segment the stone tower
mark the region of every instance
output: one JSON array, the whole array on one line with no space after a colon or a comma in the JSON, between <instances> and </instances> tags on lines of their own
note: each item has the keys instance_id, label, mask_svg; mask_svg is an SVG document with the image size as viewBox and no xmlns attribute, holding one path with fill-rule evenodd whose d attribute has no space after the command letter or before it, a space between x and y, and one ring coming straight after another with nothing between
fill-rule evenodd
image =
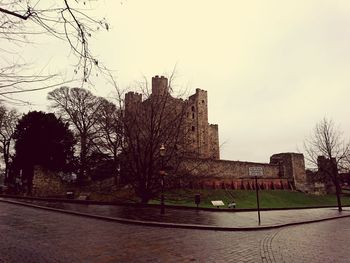
<instances>
[{"instance_id":1,"label":"stone tower","mask_svg":"<svg viewBox=\"0 0 350 263\"><path fill-rule=\"evenodd\" d=\"M158 96L162 96L163 95L168 94L168 79L163 76L159 77L157 74L155 77L152 77L152 95Z\"/></svg>"},{"instance_id":2,"label":"stone tower","mask_svg":"<svg viewBox=\"0 0 350 263\"><path fill-rule=\"evenodd\" d=\"M129 92L125 94L125 102L124 100L125 108L125 112L129 112L134 110L141 105L142 101L142 94L137 93L133 92Z\"/></svg>"},{"instance_id":3,"label":"stone tower","mask_svg":"<svg viewBox=\"0 0 350 263\"><path fill-rule=\"evenodd\" d=\"M186 143L186 147L189 157L200 158L220 159L219 149L218 126L217 124L208 124L208 98L207 91L196 88L196 92L186 100L172 98L169 93L168 79L163 76L156 76L152 78L152 93L147 100L142 101L142 95L138 93L128 92L125 96L125 114L127 118L128 112L134 111L140 107L148 107L150 100L154 99L157 100L164 96L168 96L166 102L178 105L180 110L183 109L183 105L187 109L185 119L186 132L184 136Z\"/></svg>"},{"instance_id":4,"label":"stone tower","mask_svg":"<svg viewBox=\"0 0 350 263\"><path fill-rule=\"evenodd\" d=\"M297 153L278 153L280 154L275 154L270 157L270 164L274 164L279 165L279 176L282 178L286 178L292 180L295 184L296 189L304 191L308 190L307 189L307 182L305 168L304 158L303 154Z\"/></svg>"},{"instance_id":5,"label":"stone tower","mask_svg":"<svg viewBox=\"0 0 350 263\"><path fill-rule=\"evenodd\" d=\"M218 125L212 125L208 123L208 102L207 91L196 89L196 93L189 97L188 101L189 105L189 111L187 115L189 121L190 129L189 127L190 133L189 135L190 139L190 147L196 157L205 158L220 159L219 150Z\"/></svg>"}]
</instances>

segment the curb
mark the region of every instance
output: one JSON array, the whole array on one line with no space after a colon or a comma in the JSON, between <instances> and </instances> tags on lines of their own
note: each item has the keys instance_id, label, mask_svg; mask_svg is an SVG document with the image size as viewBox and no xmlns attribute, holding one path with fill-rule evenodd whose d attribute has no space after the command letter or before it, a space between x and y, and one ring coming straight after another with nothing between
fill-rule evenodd
<instances>
[{"instance_id":1,"label":"curb","mask_svg":"<svg viewBox=\"0 0 350 263\"><path fill-rule=\"evenodd\" d=\"M160 204L150 204L132 203L114 202L87 200L56 198L35 197L27 196L22 196L12 195L0 194L0 197L6 198L19 199L33 200L53 202L59 202L79 204L87 204L104 205L121 206L144 207L156 208L160 208ZM256 211L256 208L237 208L233 209L225 208L213 208L197 207L199 208L187 206L171 205L166 204L165 207L166 208L184 210L191 210L215 212L252 212ZM330 208L337 208L336 204L333 206L329 206L321 206L299 207L275 208L260 208L260 211L274 211L295 210L309 209ZM342 205L342 207L350 207L350 205Z\"/></svg>"},{"instance_id":2,"label":"curb","mask_svg":"<svg viewBox=\"0 0 350 263\"><path fill-rule=\"evenodd\" d=\"M268 226L246 227L227 227L204 225L183 224L171 223L166 223L151 221L146 221L129 219L114 217L103 216L85 213L68 210L66 210L48 207L30 204L16 201L0 199L0 202L10 203L11 204L24 206L34 208L50 211L57 212L74 215L114 222L125 224L140 225L144 226L157 227L171 228L190 229L205 230L224 231L254 231L274 229L298 225L314 223L350 217L350 215L346 215L313 220L309 220L300 222L295 222L291 223L274 225Z\"/></svg>"}]
</instances>

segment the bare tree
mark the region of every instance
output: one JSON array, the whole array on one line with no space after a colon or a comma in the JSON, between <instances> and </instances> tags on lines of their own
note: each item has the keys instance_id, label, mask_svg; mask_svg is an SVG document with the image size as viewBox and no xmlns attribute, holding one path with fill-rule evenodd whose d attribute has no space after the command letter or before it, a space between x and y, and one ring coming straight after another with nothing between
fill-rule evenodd
<instances>
[{"instance_id":1,"label":"bare tree","mask_svg":"<svg viewBox=\"0 0 350 263\"><path fill-rule=\"evenodd\" d=\"M0 149L1 149L5 165L5 173L4 178L6 183L8 178L9 172L9 168L11 160L11 153L12 147L13 137L17 123L19 118L19 114L15 109L9 110L5 107L1 105L0 108L0 145L1 143Z\"/></svg>"},{"instance_id":2,"label":"bare tree","mask_svg":"<svg viewBox=\"0 0 350 263\"><path fill-rule=\"evenodd\" d=\"M319 179L325 181L330 180L334 185L336 189L338 207L338 211L342 211L340 197L341 189L339 184L338 169L342 169L345 168L346 161L349 156L350 150L350 142L345 140L341 131L337 128L332 120L325 118L317 124L311 137L304 142L304 146L306 153L306 158L312 165L319 165L320 156L323 156L327 161L327 165L322 166L317 173Z\"/></svg>"},{"instance_id":3,"label":"bare tree","mask_svg":"<svg viewBox=\"0 0 350 263\"><path fill-rule=\"evenodd\" d=\"M80 162L79 167L80 165L78 180L82 182L87 179L86 176L89 163L88 157L92 150L95 143L96 137L98 134L96 127L98 120L98 114L101 108L101 99L93 95L90 91L79 88L75 88L61 87L48 93L48 99L52 102L52 106L62 118L72 124L79 142L80 154L79 158Z\"/></svg>"},{"instance_id":4,"label":"bare tree","mask_svg":"<svg viewBox=\"0 0 350 263\"><path fill-rule=\"evenodd\" d=\"M88 0L83 0L37 1L28 0L24 1L18 0L0 0L0 39L1 43L7 43L1 45L0 52L5 53L15 54L15 50L19 48L24 44L31 44L33 39L38 35L46 34L67 42L70 46L71 52L76 58L75 62L74 71L77 74L81 74L83 82L89 81L88 80L93 68L103 70L104 68L92 53L89 45L91 37L98 31L102 29L109 30L109 25L105 19L96 19L89 15L89 9L91 9L94 1ZM0 94L5 100L9 94L50 88L58 85L62 85L62 81L54 80L56 84L52 84L52 78L57 77L55 74L43 76L40 71L31 75L20 74L23 66L17 59L9 61L2 59L2 70L0 70ZM42 83L41 87L32 88L28 87L28 83L37 82Z\"/></svg>"},{"instance_id":5,"label":"bare tree","mask_svg":"<svg viewBox=\"0 0 350 263\"><path fill-rule=\"evenodd\" d=\"M139 88L142 94L129 93L125 94L123 126L124 143L122 145L122 152L121 157L127 178L134 188L136 193L140 198L142 203L146 203L160 192L161 187L162 177L166 175L166 183L174 182L177 175L176 171L187 151L186 144L188 128L186 124L186 112L188 108L188 103L180 98L174 98L170 93L172 88L168 86L165 78L163 78L157 88L150 92L146 81ZM163 145L165 149L162 155L160 149Z\"/></svg>"},{"instance_id":6,"label":"bare tree","mask_svg":"<svg viewBox=\"0 0 350 263\"><path fill-rule=\"evenodd\" d=\"M122 110L118 109L116 105L103 98L100 98L100 109L98 113L96 127L98 136L96 136L95 145L96 149L101 153L106 154L112 158L114 166L114 175L116 179L119 175L119 171L120 165L119 158L122 148L123 139L122 118Z\"/></svg>"}]
</instances>

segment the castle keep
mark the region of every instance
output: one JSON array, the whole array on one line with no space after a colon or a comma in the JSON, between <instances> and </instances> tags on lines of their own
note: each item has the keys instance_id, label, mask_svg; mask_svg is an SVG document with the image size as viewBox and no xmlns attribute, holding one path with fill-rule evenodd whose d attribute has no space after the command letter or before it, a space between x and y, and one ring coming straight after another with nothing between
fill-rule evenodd
<instances>
[{"instance_id":1,"label":"castle keep","mask_svg":"<svg viewBox=\"0 0 350 263\"><path fill-rule=\"evenodd\" d=\"M207 91L196 89L196 92L186 100L179 99L171 97L169 92L168 79L162 76L156 76L152 78L152 93L147 100L142 101L142 94L132 92L128 92L125 96L125 110L126 114L138 107L147 106L149 104L149 100L158 100L161 104L164 100L158 98L164 98L166 95L166 106L170 108L170 111L177 109L179 111L185 108L184 118L186 142L185 144L187 148L186 151L187 155L195 158L218 159L220 158L219 149L218 125L208 123L208 100Z\"/></svg>"},{"instance_id":2,"label":"castle keep","mask_svg":"<svg viewBox=\"0 0 350 263\"><path fill-rule=\"evenodd\" d=\"M248 172L250 167L261 167L264 172L264 176L260 181L262 189L294 189L305 190L306 180L304 157L302 154L294 153L281 153L272 155L269 163L260 163L220 160L219 145L218 124L208 124L208 96L207 91L199 89L185 100L174 98L169 94L168 78L156 76L152 78L152 93L146 100L142 100L142 95L138 93L130 92L125 95L125 114L141 107L151 108L151 101L161 98L167 98L167 102L163 105L171 110L166 114L172 114L171 111L179 111L185 108L184 117L184 130L185 144L187 157L181 165L181 173L188 175L191 186L202 187L226 187L234 189L251 189L255 187L253 181Z\"/></svg>"}]
</instances>

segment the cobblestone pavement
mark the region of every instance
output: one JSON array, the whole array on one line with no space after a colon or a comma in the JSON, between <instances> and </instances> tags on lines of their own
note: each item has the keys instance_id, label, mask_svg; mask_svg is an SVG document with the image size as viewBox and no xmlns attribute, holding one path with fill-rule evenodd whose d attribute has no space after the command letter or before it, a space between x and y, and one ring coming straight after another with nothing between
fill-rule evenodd
<instances>
[{"instance_id":1,"label":"cobblestone pavement","mask_svg":"<svg viewBox=\"0 0 350 263\"><path fill-rule=\"evenodd\" d=\"M0 202L0 262L136 262L350 262L349 242L350 236L350 218L339 219L325 222L265 231L237 232L228 232L176 229L159 228L128 225L30 208Z\"/></svg>"}]
</instances>

